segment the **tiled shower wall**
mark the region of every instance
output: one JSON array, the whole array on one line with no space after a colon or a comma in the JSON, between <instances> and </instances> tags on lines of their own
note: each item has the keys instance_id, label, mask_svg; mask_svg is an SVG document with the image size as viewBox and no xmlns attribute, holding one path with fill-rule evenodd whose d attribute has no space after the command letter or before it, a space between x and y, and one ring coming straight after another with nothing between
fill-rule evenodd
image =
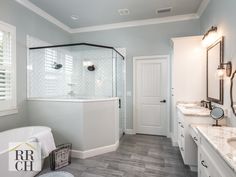
<instances>
[{"instance_id":1,"label":"tiled shower wall","mask_svg":"<svg viewBox=\"0 0 236 177\"><path fill-rule=\"evenodd\" d=\"M74 57L75 64L73 68L74 69L73 74L73 83L75 83L73 87L73 92L74 90L75 94L80 96L81 97L109 97L113 96L114 91L113 88L113 84L115 84L115 81L113 79L113 62L115 58L113 60L112 54L112 50L102 49L96 49L98 50L94 50L74 51L72 52ZM95 67L95 71L88 71L87 66L83 66L83 61L88 61L92 63Z\"/></svg>"}]
</instances>

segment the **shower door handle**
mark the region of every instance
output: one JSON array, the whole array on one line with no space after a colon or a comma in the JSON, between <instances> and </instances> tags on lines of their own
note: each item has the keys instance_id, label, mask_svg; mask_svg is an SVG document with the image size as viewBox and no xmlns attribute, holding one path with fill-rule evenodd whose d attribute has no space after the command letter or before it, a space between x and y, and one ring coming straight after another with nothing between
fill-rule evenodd
<instances>
[{"instance_id":1,"label":"shower door handle","mask_svg":"<svg viewBox=\"0 0 236 177\"><path fill-rule=\"evenodd\" d=\"M119 108L121 108L121 99L119 99Z\"/></svg>"}]
</instances>

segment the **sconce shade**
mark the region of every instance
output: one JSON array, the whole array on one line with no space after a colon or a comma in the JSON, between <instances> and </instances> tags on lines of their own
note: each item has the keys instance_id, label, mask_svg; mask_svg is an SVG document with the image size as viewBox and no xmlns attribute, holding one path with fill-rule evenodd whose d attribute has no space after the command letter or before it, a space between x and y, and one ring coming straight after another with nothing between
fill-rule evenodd
<instances>
[{"instance_id":1,"label":"sconce shade","mask_svg":"<svg viewBox=\"0 0 236 177\"><path fill-rule=\"evenodd\" d=\"M218 78L222 80L222 78L223 80L225 76L230 77L232 73L232 63L230 62L226 62L228 63L222 63L218 66L217 70L217 74Z\"/></svg>"},{"instance_id":2,"label":"sconce shade","mask_svg":"<svg viewBox=\"0 0 236 177\"><path fill-rule=\"evenodd\" d=\"M217 69L217 78L221 80L223 80L226 74L225 75L225 70L224 66L223 68L219 66Z\"/></svg>"}]
</instances>

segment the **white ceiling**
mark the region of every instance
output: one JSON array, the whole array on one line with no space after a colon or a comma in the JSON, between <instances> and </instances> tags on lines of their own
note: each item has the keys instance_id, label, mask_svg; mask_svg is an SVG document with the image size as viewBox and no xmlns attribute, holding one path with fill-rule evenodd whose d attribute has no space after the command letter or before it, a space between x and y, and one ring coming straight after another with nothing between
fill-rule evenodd
<instances>
[{"instance_id":1,"label":"white ceiling","mask_svg":"<svg viewBox=\"0 0 236 177\"><path fill-rule=\"evenodd\" d=\"M61 22L71 28L77 28L94 26L108 24L126 22L138 20L143 20L147 19L164 17L180 15L197 13L198 10L203 0L29 0L29 1ZM168 7L172 7L172 11L170 13L156 14L157 9L167 8ZM120 16L117 9L122 9L124 8L129 9L130 13L128 16ZM78 15L79 19L75 21L71 19L71 15Z\"/></svg>"}]
</instances>

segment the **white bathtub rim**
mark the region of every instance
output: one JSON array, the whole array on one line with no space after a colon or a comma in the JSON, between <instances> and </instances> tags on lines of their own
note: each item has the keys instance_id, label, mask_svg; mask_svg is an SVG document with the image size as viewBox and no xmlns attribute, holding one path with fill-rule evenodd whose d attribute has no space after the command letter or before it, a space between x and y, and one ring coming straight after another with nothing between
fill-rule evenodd
<instances>
[{"instance_id":1,"label":"white bathtub rim","mask_svg":"<svg viewBox=\"0 0 236 177\"><path fill-rule=\"evenodd\" d=\"M86 159L92 157L100 155L111 152L116 151L119 146L119 140L114 144L110 145L96 148L84 151L74 150L71 151L71 156L74 158L82 159Z\"/></svg>"},{"instance_id":2,"label":"white bathtub rim","mask_svg":"<svg viewBox=\"0 0 236 177\"><path fill-rule=\"evenodd\" d=\"M67 98L62 99L58 98L59 99L55 98L28 98L27 101L41 101L56 102L80 102L84 103L89 102L99 102L112 101L117 100L120 98L118 97L112 97L110 98L102 98L86 99L65 99Z\"/></svg>"},{"instance_id":3,"label":"white bathtub rim","mask_svg":"<svg viewBox=\"0 0 236 177\"><path fill-rule=\"evenodd\" d=\"M50 131L51 133L51 129L50 127L42 126L27 126L23 127L15 128L7 130L0 132L0 134L7 133L13 131L11 132L23 129L36 128L42 128L44 132L45 131ZM5 149L1 151L0 150L0 155L2 155L8 152L9 150L10 149ZM39 132L33 135L34 136L35 136L43 132ZM29 139L32 137L27 137L29 138L25 139L25 142Z\"/></svg>"},{"instance_id":4,"label":"white bathtub rim","mask_svg":"<svg viewBox=\"0 0 236 177\"><path fill-rule=\"evenodd\" d=\"M48 131L51 131L51 128L46 126L27 126L23 127L20 127L7 130L3 131L0 132L1 133L8 133L6 132L17 130L24 129L28 128L26 129L31 128L42 128Z\"/></svg>"}]
</instances>

